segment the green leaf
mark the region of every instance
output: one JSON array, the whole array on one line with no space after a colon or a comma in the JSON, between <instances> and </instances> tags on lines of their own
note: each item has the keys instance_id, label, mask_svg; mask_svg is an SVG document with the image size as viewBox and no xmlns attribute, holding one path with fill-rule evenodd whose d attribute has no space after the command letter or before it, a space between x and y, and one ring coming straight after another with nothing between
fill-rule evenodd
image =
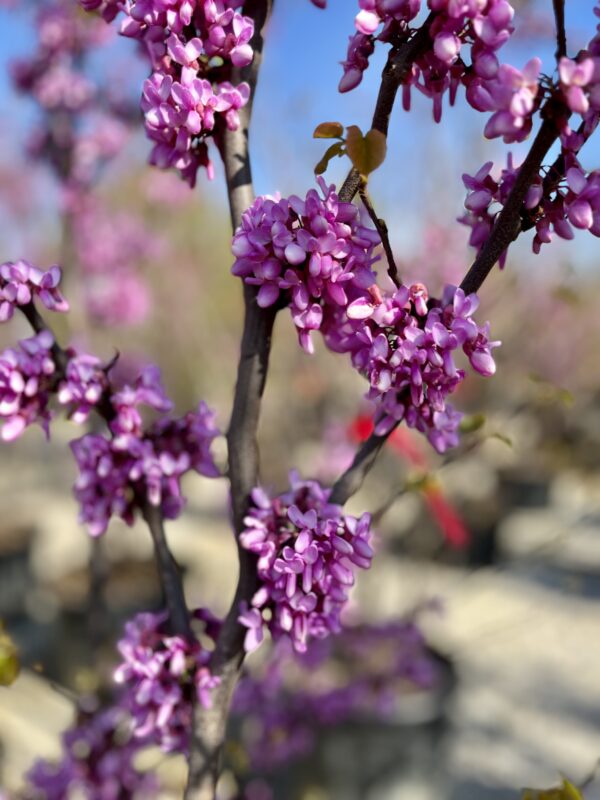
<instances>
[{"instance_id":1,"label":"green leaf","mask_svg":"<svg viewBox=\"0 0 600 800\"><path fill-rule=\"evenodd\" d=\"M17 649L11 638L5 633L0 630L0 686L10 686L16 679L20 670L20 666L18 656Z\"/></svg>"},{"instance_id":2,"label":"green leaf","mask_svg":"<svg viewBox=\"0 0 600 800\"><path fill-rule=\"evenodd\" d=\"M522 800L584 800L582 793L569 781L564 778L562 786L547 790L537 790L527 789L523 791Z\"/></svg>"},{"instance_id":3,"label":"green leaf","mask_svg":"<svg viewBox=\"0 0 600 800\"><path fill-rule=\"evenodd\" d=\"M511 438L506 435L499 432L494 432L496 433L491 434L491 438L497 439L507 445L508 447L513 448L513 443Z\"/></svg>"},{"instance_id":4,"label":"green leaf","mask_svg":"<svg viewBox=\"0 0 600 800\"><path fill-rule=\"evenodd\" d=\"M420 492L425 490L435 482L430 473L426 472L414 472L408 476L405 486L405 490L408 491Z\"/></svg>"},{"instance_id":5,"label":"green leaf","mask_svg":"<svg viewBox=\"0 0 600 800\"><path fill-rule=\"evenodd\" d=\"M387 145L386 137L379 131L372 129L364 136L358 126L351 126L347 128L346 147L347 152L354 166L362 176L367 176L374 171L382 164L386 157Z\"/></svg>"},{"instance_id":6,"label":"green leaf","mask_svg":"<svg viewBox=\"0 0 600 800\"><path fill-rule=\"evenodd\" d=\"M470 433L478 431L485 425L486 419L484 414L479 413L463 417L459 425L459 429L461 433Z\"/></svg>"},{"instance_id":7,"label":"green leaf","mask_svg":"<svg viewBox=\"0 0 600 800\"><path fill-rule=\"evenodd\" d=\"M344 151L344 146L343 142L337 142L330 146L327 150L324 155L315 167L315 174L320 175L324 173L329 165L329 161L334 157L343 155Z\"/></svg>"},{"instance_id":8,"label":"green leaf","mask_svg":"<svg viewBox=\"0 0 600 800\"><path fill-rule=\"evenodd\" d=\"M575 404L575 399L572 393L567 389L551 382L532 372L529 377L539 388L540 392L539 400L547 404L557 403L567 407L571 407Z\"/></svg>"},{"instance_id":9,"label":"green leaf","mask_svg":"<svg viewBox=\"0 0 600 800\"><path fill-rule=\"evenodd\" d=\"M338 138L342 138L344 128L340 122L323 122L317 126L313 134L313 138L323 138L327 139Z\"/></svg>"},{"instance_id":10,"label":"green leaf","mask_svg":"<svg viewBox=\"0 0 600 800\"><path fill-rule=\"evenodd\" d=\"M555 287L552 291L552 296L557 300L573 307L581 306L582 302L582 295L569 286L562 285Z\"/></svg>"}]
</instances>

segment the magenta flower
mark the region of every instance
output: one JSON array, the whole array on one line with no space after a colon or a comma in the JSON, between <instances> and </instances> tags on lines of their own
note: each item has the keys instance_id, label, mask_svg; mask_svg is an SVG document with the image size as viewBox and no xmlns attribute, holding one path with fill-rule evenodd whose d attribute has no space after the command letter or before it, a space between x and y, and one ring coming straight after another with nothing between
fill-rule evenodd
<instances>
[{"instance_id":1,"label":"magenta flower","mask_svg":"<svg viewBox=\"0 0 600 800\"><path fill-rule=\"evenodd\" d=\"M61 761L54 763L39 759L27 773L26 797L42 797L46 800L65 800L65 798L78 796L98 800L116 800L124 795L132 800L150 800L158 795L158 786L154 774L139 772L134 765L134 760L139 752L149 742L133 738L128 732L130 722L126 711L116 706L88 716L84 714L76 726L62 735L63 752Z\"/></svg>"},{"instance_id":2,"label":"magenta flower","mask_svg":"<svg viewBox=\"0 0 600 800\"><path fill-rule=\"evenodd\" d=\"M165 416L173 406L165 394L157 367L147 367L132 386L126 386L110 398L115 415L110 424L112 438L97 434L88 434L72 442L71 447L79 468L79 475L73 488L80 505L80 521L87 526L90 535L98 536L104 533L112 516L117 516L131 526L141 498L158 507L166 518L173 519L179 515L186 502L181 489L182 476L191 470L209 477L218 477L220 473L210 452L213 441L220 433L215 423L215 414L202 401L197 409L178 419ZM146 406L162 415L151 426L145 424L140 406ZM76 399L81 393L81 381L78 373L71 382L71 393Z\"/></svg>"},{"instance_id":3,"label":"magenta flower","mask_svg":"<svg viewBox=\"0 0 600 800\"><path fill-rule=\"evenodd\" d=\"M91 355L85 354L73 354L67 365L65 376L59 385L57 395L59 403L70 406L70 419L79 424L85 422L90 412L98 403L107 389L108 383L106 374L99 359Z\"/></svg>"},{"instance_id":4,"label":"magenta flower","mask_svg":"<svg viewBox=\"0 0 600 800\"><path fill-rule=\"evenodd\" d=\"M123 660L115 672L115 681L124 686L125 692L122 703L132 715L134 736L156 744L167 752L187 752L191 733L194 696L205 707L211 707L213 689L220 684L220 679L211 675L208 665L212 653L195 638L189 640L181 636L172 636L167 633L167 612L159 614L141 613L125 625L125 637L117 644ZM209 612L199 609L193 613L195 618L204 622L206 635L214 640L220 624Z\"/></svg>"},{"instance_id":5,"label":"magenta flower","mask_svg":"<svg viewBox=\"0 0 600 800\"><path fill-rule=\"evenodd\" d=\"M585 58L578 62L563 56L559 63L559 75L566 102L571 111L583 115L589 110L589 100L587 94L584 90L593 80L595 69L595 61L591 58Z\"/></svg>"},{"instance_id":6,"label":"magenta flower","mask_svg":"<svg viewBox=\"0 0 600 800\"><path fill-rule=\"evenodd\" d=\"M348 306L345 319L341 310L327 316L323 328L326 344L335 351L349 353L354 367L368 379L370 388L366 396L376 404L376 433L383 435L401 421L425 434L438 453L458 444L458 427L462 415L453 409L447 399L464 380L465 373L455 365L454 352L460 349L467 355L473 368L481 374L490 376L496 368L490 351L500 343L489 341L489 326L479 327L471 318L479 303L475 295L465 296L462 290L448 286L441 301L430 301L425 287L419 283L409 288L402 286L392 294L359 297Z\"/></svg>"},{"instance_id":7,"label":"magenta flower","mask_svg":"<svg viewBox=\"0 0 600 800\"><path fill-rule=\"evenodd\" d=\"M243 83L234 86L226 80L228 67L242 67L251 63L254 54L250 44L254 31L254 21L238 12L243 4L234 0L133 0L127 3L122 0L112 0L112 9L107 0L101 5L95 0L84 0L84 6L89 10L99 9L109 21L119 11L125 15L120 30L123 35L140 41L145 48L154 71L150 79L145 82L141 103L145 118L147 135L154 143L149 162L161 168L175 168L190 185L194 186L199 168L204 167L211 179L213 171L206 140L213 132L220 114L231 131L240 126L238 110L249 101L249 86Z\"/></svg>"},{"instance_id":8,"label":"magenta flower","mask_svg":"<svg viewBox=\"0 0 600 800\"><path fill-rule=\"evenodd\" d=\"M50 413L48 405L55 369L55 365L51 351L54 341L49 331L46 330L28 339L20 340L16 349L10 348L0 353L0 420L4 421L0 435L3 440L11 441L19 437L30 424L39 423L49 436Z\"/></svg>"},{"instance_id":9,"label":"magenta flower","mask_svg":"<svg viewBox=\"0 0 600 800\"><path fill-rule=\"evenodd\" d=\"M303 200L295 195L285 199L259 197L245 213L233 239L232 250L236 258L231 272L241 277L249 284L259 286L257 303L264 308L281 301L289 306L303 348L312 353L311 331L320 329L327 305L332 304L344 307L350 302L348 293L371 286L376 279L371 265L376 261L373 252L380 239L377 232L361 225L358 209L351 203L340 203L333 187L318 179L323 198L313 188Z\"/></svg>"},{"instance_id":10,"label":"magenta flower","mask_svg":"<svg viewBox=\"0 0 600 800\"><path fill-rule=\"evenodd\" d=\"M59 312L66 312L69 308L68 304L58 289L62 274L59 266L53 266L45 271L38 268L23 260L15 262L7 262L0 265L0 321L6 321L12 318L15 308L29 304L36 296L48 310Z\"/></svg>"},{"instance_id":11,"label":"magenta flower","mask_svg":"<svg viewBox=\"0 0 600 800\"><path fill-rule=\"evenodd\" d=\"M373 552L370 543L370 516L364 513L360 519L343 514L341 507L328 503L331 490L322 488L316 481L301 481L296 473L290 473L291 490L271 500L260 487L252 492L252 502L240 540L241 546L258 556L258 574L261 584L249 607L245 604L241 605L239 620L248 630L245 641L246 651L254 650L263 639L263 629L267 627L275 639L288 638L298 652L304 652L311 637L322 638L340 630L340 615L348 599L348 592L355 579L355 568L369 568ZM267 623L264 613L268 609L272 616Z\"/></svg>"}]
</instances>

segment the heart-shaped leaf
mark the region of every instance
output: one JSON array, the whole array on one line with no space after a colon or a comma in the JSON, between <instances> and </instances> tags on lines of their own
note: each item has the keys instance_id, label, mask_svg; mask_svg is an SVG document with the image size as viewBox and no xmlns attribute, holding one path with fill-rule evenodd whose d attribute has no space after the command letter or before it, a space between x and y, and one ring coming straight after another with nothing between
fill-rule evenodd
<instances>
[{"instance_id":1,"label":"heart-shaped leaf","mask_svg":"<svg viewBox=\"0 0 600 800\"><path fill-rule=\"evenodd\" d=\"M354 166L361 175L367 176L375 170L382 164L386 157L387 145L386 137L380 132L374 129L369 130L364 137L358 126L349 126L347 129L346 150Z\"/></svg>"}]
</instances>

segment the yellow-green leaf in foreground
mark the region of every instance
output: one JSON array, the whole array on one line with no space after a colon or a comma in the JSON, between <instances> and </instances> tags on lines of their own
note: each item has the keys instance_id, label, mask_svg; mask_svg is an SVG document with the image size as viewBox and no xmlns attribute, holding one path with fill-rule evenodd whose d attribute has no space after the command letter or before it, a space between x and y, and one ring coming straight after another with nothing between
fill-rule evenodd
<instances>
[{"instance_id":1,"label":"yellow-green leaf in foreground","mask_svg":"<svg viewBox=\"0 0 600 800\"><path fill-rule=\"evenodd\" d=\"M10 686L16 679L20 670L17 649L11 638L4 632L0 629L0 686Z\"/></svg>"},{"instance_id":2,"label":"yellow-green leaf in foreground","mask_svg":"<svg viewBox=\"0 0 600 800\"><path fill-rule=\"evenodd\" d=\"M490 438L496 439L500 441L510 448L513 448L513 443L512 439L508 436L499 432L495 432L490 435Z\"/></svg>"},{"instance_id":3,"label":"yellow-green leaf in foreground","mask_svg":"<svg viewBox=\"0 0 600 800\"><path fill-rule=\"evenodd\" d=\"M486 419L485 415L480 413L466 416L462 419L459 425L459 429L461 433L470 433L478 431L485 425Z\"/></svg>"},{"instance_id":4,"label":"yellow-green leaf in foreground","mask_svg":"<svg viewBox=\"0 0 600 800\"><path fill-rule=\"evenodd\" d=\"M539 790L525 789L522 795L522 800L584 800L582 793L569 781L564 779L561 787L545 790Z\"/></svg>"},{"instance_id":5,"label":"yellow-green leaf in foreground","mask_svg":"<svg viewBox=\"0 0 600 800\"><path fill-rule=\"evenodd\" d=\"M323 122L317 126L313 134L313 138L322 138L329 139L342 137L344 128L340 122Z\"/></svg>"},{"instance_id":6,"label":"yellow-green leaf in foreground","mask_svg":"<svg viewBox=\"0 0 600 800\"><path fill-rule=\"evenodd\" d=\"M349 126L347 130L346 143L346 149L353 165L361 175L367 176L379 167L385 159L387 148L386 137L380 132L374 129L369 130L364 137L358 126Z\"/></svg>"}]
</instances>

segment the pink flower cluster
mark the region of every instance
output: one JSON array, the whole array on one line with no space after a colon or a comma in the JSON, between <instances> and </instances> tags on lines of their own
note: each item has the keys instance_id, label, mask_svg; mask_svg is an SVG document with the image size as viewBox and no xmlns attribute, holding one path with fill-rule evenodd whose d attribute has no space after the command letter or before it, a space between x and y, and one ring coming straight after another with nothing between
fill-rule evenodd
<instances>
[{"instance_id":1,"label":"pink flower cluster","mask_svg":"<svg viewBox=\"0 0 600 800\"><path fill-rule=\"evenodd\" d=\"M310 190L304 200L294 195L286 199L259 197L244 214L242 223L234 235L232 249L236 259L231 272L243 278L246 283L259 286L257 301L262 308L281 302L289 306L303 348L312 353L311 331L320 329L327 305L346 307L353 291L366 289L375 283L373 250L380 240L377 232L362 225L358 209L353 204L340 202L333 186L329 186L319 177L319 185L323 194L322 199L316 190Z\"/></svg>"},{"instance_id":2,"label":"pink flower cluster","mask_svg":"<svg viewBox=\"0 0 600 800\"><path fill-rule=\"evenodd\" d=\"M239 127L239 111L249 100L249 86L243 82L234 86L229 79L232 67L244 67L252 61L253 53L250 42L254 32L253 20L240 14L241 0L111 0L79 0L86 10L99 10L109 22L119 12L126 14L120 29L122 34L140 41L146 49L154 71L144 85L142 100L147 135L155 143L149 161L162 168L175 167L192 187L195 183L198 170L203 165L212 178L212 165L208 156L207 137L218 133L220 121L232 131Z\"/></svg>"},{"instance_id":3,"label":"pink flower cluster","mask_svg":"<svg viewBox=\"0 0 600 800\"><path fill-rule=\"evenodd\" d=\"M21 435L25 428L34 423L39 423L48 435L50 416L48 406L55 368L51 350L54 340L49 331L43 331L33 337L19 341L18 348L9 348L0 353L0 419L4 422L0 435L4 441L12 441Z\"/></svg>"},{"instance_id":4,"label":"pink flower cluster","mask_svg":"<svg viewBox=\"0 0 600 800\"><path fill-rule=\"evenodd\" d=\"M110 211L92 198L79 199L78 207L72 214L73 240L78 262L83 272L83 298L90 317L97 324L108 326L141 324L148 316L152 307L151 290L141 270L146 262L165 256L165 240L148 228L142 219L123 211Z\"/></svg>"},{"instance_id":5,"label":"pink flower cluster","mask_svg":"<svg viewBox=\"0 0 600 800\"><path fill-rule=\"evenodd\" d=\"M560 86L567 105L572 112L585 117L590 111L597 115L600 111L600 32L590 44L590 49L593 55L584 55L575 60L564 57L560 59L559 70Z\"/></svg>"},{"instance_id":6,"label":"pink flower cluster","mask_svg":"<svg viewBox=\"0 0 600 800\"><path fill-rule=\"evenodd\" d=\"M80 424L86 421L91 411L101 400L108 389L108 380L105 368L97 357L86 353L78 354L73 351L71 357L67 364L64 377L58 387L57 397L60 404L70 407L69 416L73 422Z\"/></svg>"},{"instance_id":7,"label":"pink flower cluster","mask_svg":"<svg viewBox=\"0 0 600 800\"><path fill-rule=\"evenodd\" d=\"M290 490L272 500L262 488L255 488L252 493L252 501L240 539L241 546L258 556L257 568L261 586L252 599L250 607L243 605L239 620L248 630L245 640L245 649L252 652L262 641L266 626L274 639L289 638L296 650L303 653L310 638L322 638L340 630L340 615L347 602L349 589L354 584L356 567L368 569L372 558L370 516L364 513L359 520L343 513L341 507L328 502L331 490L323 488L315 481L302 481L294 471L290 475ZM265 611L271 612L268 620Z\"/></svg>"},{"instance_id":8,"label":"pink flower cluster","mask_svg":"<svg viewBox=\"0 0 600 800\"><path fill-rule=\"evenodd\" d=\"M408 24L419 14L422 0L370 0L359 0L360 11L355 19L356 34L350 38L346 59L342 64L344 73L339 85L339 92L346 92L355 88L362 81L363 73L368 67L370 57L374 51L376 41L398 43L409 38L411 31ZM383 25L380 35L375 36L377 29Z\"/></svg>"},{"instance_id":9,"label":"pink flower cluster","mask_svg":"<svg viewBox=\"0 0 600 800\"><path fill-rule=\"evenodd\" d=\"M495 112L486 129L486 137L504 136L506 141L519 141L527 135L537 92L538 62L531 61L522 73L507 65L500 66L496 53L511 36L514 10L507 0L428 0L428 6L435 15L429 31L431 46L416 59L403 89L403 102L406 109L410 108L410 93L413 86L432 100L435 121L441 120L443 96L448 92L450 104L454 103L459 86L465 86L467 101L477 110ZM390 43L396 47L409 40L413 33L410 24L421 10L421 0L359 0L360 11L354 20L358 32L351 38L339 91L349 91L360 83L376 41ZM465 45L469 46L469 61L465 61Z\"/></svg>"},{"instance_id":10,"label":"pink flower cluster","mask_svg":"<svg viewBox=\"0 0 600 800\"><path fill-rule=\"evenodd\" d=\"M400 708L407 693L430 688L439 680L437 665L426 645L423 634L414 621L397 619L382 624L346 625L337 636L311 641L305 654L297 654L286 641L279 641L265 669L256 674L247 674L242 678L234 696L233 713L245 722L241 732L243 744L255 769L271 771L310 753L317 743L318 734L329 727L372 716L390 718Z\"/></svg>"},{"instance_id":11,"label":"pink flower cluster","mask_svg":"<svg viewBox=\"0 0 600 800\"><path fill-rule=\"evenodd\" d=\"M376 231L361 226L358 209L352 204L340 203L333 189L320 180L324 200L312 189L304 200L294 196L286 199L259 197L247 212L233 238L232 249L236 259L232 270L249 284L259 286L257 301L263 308L277 303L289 306L303 348L312 353L311 331L320 330L328 347L336 352L350 353L354 367L369 380L370 388L367 397L375 402L379 416L376 431L383 435L402 419L425 434L440 453L457 443L457 431L461 416L445 400L459 386L466 374L454 364L452 352L460 348L467 354L474 369L487 376L496 370L490 352L498 343L489 341L489 327L480 327L470 318L478 304L477 298L448 287L442 301L429 301L425 286L400 287L396 292L382 292L375 282L373 250L380 239Z\"/></svg>"},{"instance_id":12,"label":"pink flower cluster","mask_svg":"<svg viewBox=\"0 0 600 800\"><path fill-rule=\"evenodd\" d=\"M426 288L420 283L409 288L402 286L395 292L378 299L360 297L348 306L346 320L333 317L324 332L328 346L335 351L349 353L355 368L368 379L370 387L367 398L376 402L377 418L375 433L383 436L401 421L425 434L434 448L441 453L458 443L458 426L462 417L447 401L448 395L455 391L464 379L466 373L455 365L454 352L462 349L474 370L485 376L493 375L496 367L490 351L501 343L489 341L489 324L481 327L471 318L479 303L476 295L465 296L463 290L447 286L441 301L429 300Z\"/></svg>"},{"instance_id":13,"label":"pink flower cluster","mask_svg":"<svg viewBox=\"0 0 600 800\"><path fill-rule=\"evenodd\" d=\"M493 227L498 210L505 203L516 180L518 170L513 163L512 156L509 152L506 166L497 180L492 177L493 162L486 162L474 176L463 174L462 178L468 192L465 202L466 214L459 218L460 222L471 228L469 243L479 252L487 240ZM543 195L542 179L538 178L532 184L528 190L523 205L525 211L532 211L538 207ZM499 260L500 268L504 266L506 255L506 251Z\"/></svg>"},{"instance_id":14,"label":"pink flower cluster","mask_svg":"<svg viewBox=\"0 0 600 800\"><path fill-rule=\"evenodd\" d=\"M63 753L61 762L53 763L41 759L36 762L27 774L27 782L23 797L50 800L65 800L72 797L88 798L92 800L114 800L125 797L135 800L150 800L158 795L158 785L154 774L140 772L134 765L134 759L147 742L134 739L128 732L129 721L127 712L118 707L113 707L80 719L77 725L62 735Z\"/></svg>"},{"instance_id":15,"label":"pink flower cluster","mask_svg":"<svg viewBox=\"0 0 600 800\"><path fill-rule=\"evenodd\" d=\"M158 745L166 752L187 752L191 732L194 697L205 707L210 707L212 690L220 683L220 679L212 675L208 667L211 651L203 647L197 638L189 639L179 636L171 636L166 632L167 612L157 614L142 613L126 624L124 638L119 641L118 649L123 660L115 672L115 680L126 689L121 703L131 713L134 736ZM220 624L209 612L199 609L193 613L194 618L203 622L206 636L215 640Z\"/></svg>"},{"instance_id":16,"label":"pink flower cluster","mask_svg":"<svg viewBox=\"0 0 600 800\"><path fill-rule=\"evenodd\" d=\"M36 296L48 310L59 312L66 312L69 308L68 304L58 289L62 274L59 266L53 266L44 271L23 260L0 264L0 322L8 321L12 318L15 308L28 305Z\"/></svg>"},{"instance_id":17,"label":"pink flower cluster","mask_svg":"<svg viewBox=\"0 0 600 800\"><path fill-rule=\"evenodd\" d=\"M574 155L567 150L562 150L565 163L565 176L557 175L555 180L542 179L539 175L528 190L523 205L522 216L526 228L534 227L536 232L532 242L533 252L539 253L542 245L551 242L554 234L569 241L574 237L574 229L588 230L595 236L600 236L600 170L586 172ZM518 172L509 153L507 166L496 181L491 175L492 162L488 162L473 176L463 175L463 181L469 191L464 204L468 212L459 219L471 229L470 244L480 251L492 228L499 210L505 203L516 179ZM499 262L502 267L506 257L506 251Z\"/></svg>"},{"instance_id":18,"label":"pink flower cluster","mask_svg":"<svg viewBox=\"0 0 600 800\"><path fill-rule=\"evenodd\" d=\"M57 0L45 4L36 14L36 24L38 36L38 47L34 57L13 62L11 70L14 83L19 90L31 94L45 111L64 111L69 113L84 110L96 94L95 85L78 69L77 62L84 50L97 45L107 38L101 24L91 24L72 13L68 3Z\"/></svg>"},{"instance_id":19,"label":"pink flower cluster","mask_svg":"<svg viewBox=\"0 0 600 800\"><path fill-rule=\"evenodd\" d=\"M220 474L211 455L211 443L220 434L214 422L215 414L202 401L196 409L178 420L163 416L146 429L139 409L143 405L165 415L173 406L165 394L157 368L149 367L140 376L133 387L126 386L109 399L115 415L110 424L112 439L100 434L88 434L70 443L80 471L74 490L81 507L80 520L87 525L90 535L98 536L104 533L112 515L118 516L128 524L132 524L140 499L160 508L165 517L172 519L178 516L185 502L181 489L181 479L190 469L208 477L216 477Z\"/></svg>"},{"instance_id":20,"label":"pink flower cluster","mask_svg":"<svg viewBox=\"0 0 600 800\"><path fill-rule=\"evenodd\" d=\"M13 78L17 87L35 100L41 116L26 144L27 155L48 162L59 182L62 198L61 212L67 217L75 239L75 260L84 269L83 293L88 312L95 322L102 325L128 325L141 323L150 311L151 299L149 286L136 267L158 240L139 220L123 212L110 215L89 197L89 191L103 166L121 150L125 143L134 116L127 101L119 100L113 82L100 84L94 78L88 63L112 33L99 19L83 15L74 0L43 0L36 16L37 49L33 58L13 64ZM112 258L99 259L98 252L109 253Z\"/></svg>"},{"instance_id":21,"label":"pink flower cluster","mask_svg":"<svg viewBox=\"0 0 600 800\"><path fill-rule=\"evenodd\" d=\"M238 110L249 101L249 84L242 83L235 87L229 82L220 82L214 86L209 80L198 78L193 70L187 69L182 71L181 80L176 82L171 75L156 71L144 84L141 105L144 113L147 136L155 142L149 162L161 168L176 168L190 185L194 187L198 169L204 166L210 179L215 175L205 140L214 130L219 114L230 130L236 130L239 126Z\"/></svg>"}]
</instances>

